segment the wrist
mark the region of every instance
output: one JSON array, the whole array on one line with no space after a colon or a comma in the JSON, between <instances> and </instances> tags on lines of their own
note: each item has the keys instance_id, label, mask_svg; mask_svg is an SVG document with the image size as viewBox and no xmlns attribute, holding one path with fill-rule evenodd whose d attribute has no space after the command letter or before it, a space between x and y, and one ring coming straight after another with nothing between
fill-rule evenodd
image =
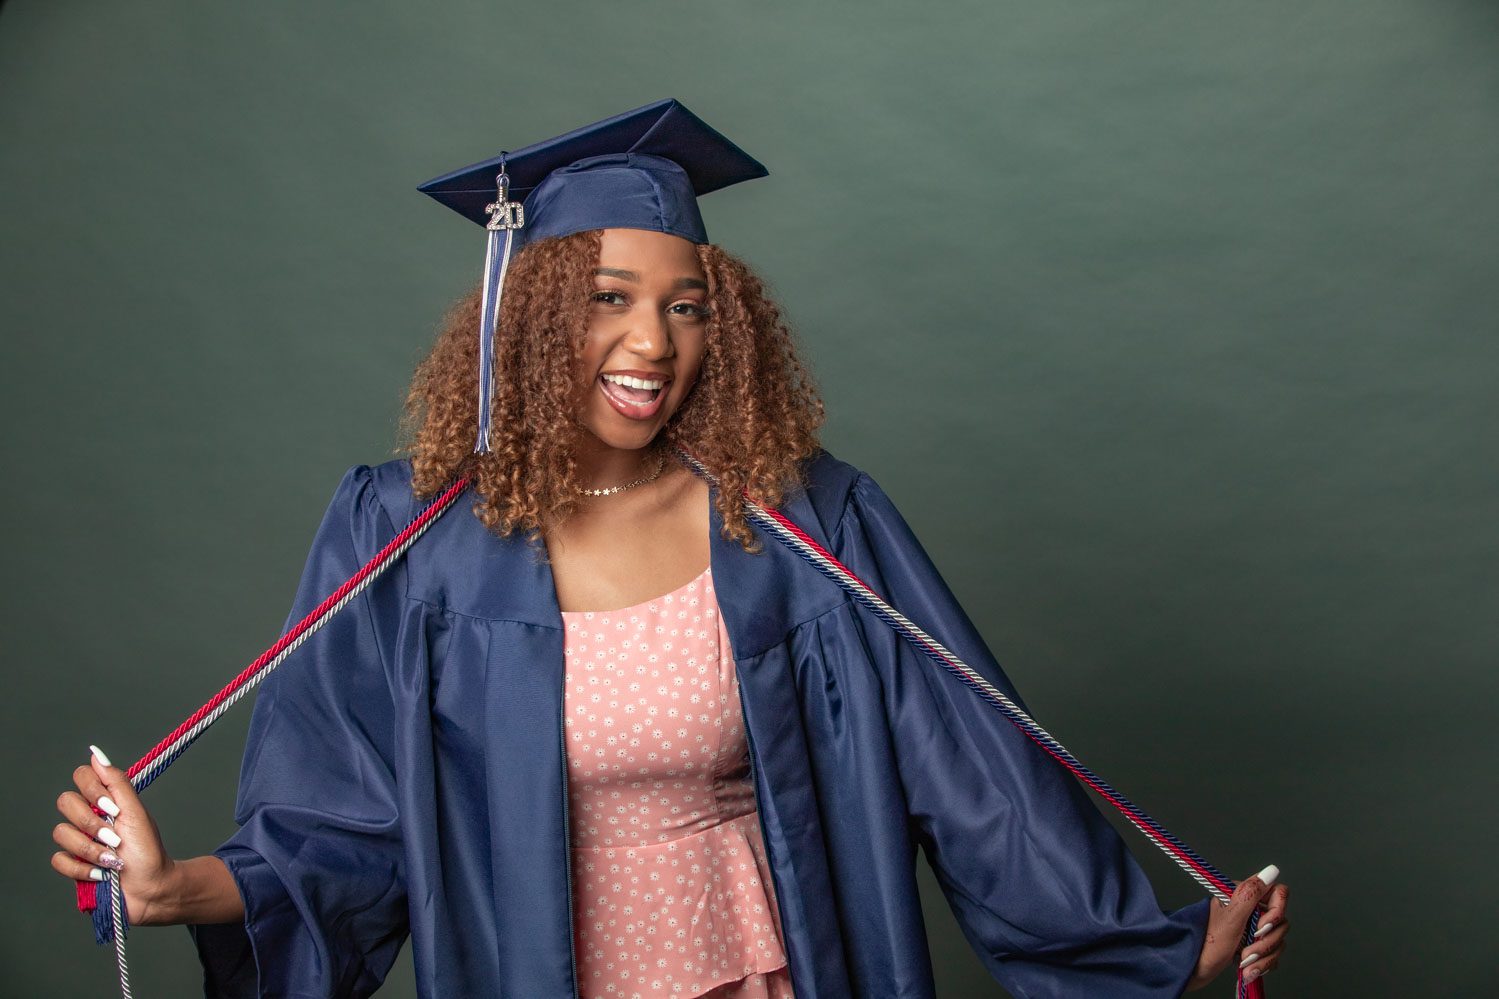
<instances>
[{"instance_id":1,"label":"wrist","mask_svg":"<svg viewBox=\"0 0 1499 999\"><path fill-rule=\"evenodd\" d=\"M178 921L182 908L182 899L187 887L185 883L183 865L170 858L166 858L162 866L160 875L153 881L153 886L138 893L137 898L141 905L141 913L135 925L170 925Z\"/></svg>"},{"instance_id":2,"label":"wrist","mask_svg":"<svg viewBox=\"0 0 1499 999\"><path fill-rule=\"evenodd\" d=\"M160 889L148 910L150 920L159 925L228 923L245 919L245 909L238 885L223 859L214 853L171 863L165 876L156 880Z\"/></svg>"}]
</instances>

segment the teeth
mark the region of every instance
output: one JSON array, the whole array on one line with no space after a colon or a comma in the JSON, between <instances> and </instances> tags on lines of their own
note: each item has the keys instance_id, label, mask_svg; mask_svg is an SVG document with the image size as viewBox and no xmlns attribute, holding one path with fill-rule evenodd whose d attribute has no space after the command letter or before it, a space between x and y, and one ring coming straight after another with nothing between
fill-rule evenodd
<instances>
[{"instance_id":1,"label":"teeth","mask_svg":"<svg viewBox=\"0 0 1499 999\"><path fill-rule=\"evenodd\" d=\"M606 373L602 375L603 379L625 386L640 389L659 389L664 385L664 381L658 380L646 380L634 377Z\"/></svg>"}]
</instances>

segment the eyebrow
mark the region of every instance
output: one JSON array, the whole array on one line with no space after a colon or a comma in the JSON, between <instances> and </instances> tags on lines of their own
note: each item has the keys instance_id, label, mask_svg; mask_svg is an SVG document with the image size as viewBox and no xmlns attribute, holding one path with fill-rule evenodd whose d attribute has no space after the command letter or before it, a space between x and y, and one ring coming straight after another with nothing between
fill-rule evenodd
<instances>
[{"instance_id":1,"label":"eyebrow","mask_svg":"<svg viewBox=\"0 0 1499 999\"><path fill-rule=\"evenodd\" d=\"M640 279L639 274L633 270L607 267L597 267L593 269L595 275L613 277L638 283ZM693 288L708 291L707 283L700 279L688 277L680 277L673 283L672 290Z\"/></svg>"}]
</instances>

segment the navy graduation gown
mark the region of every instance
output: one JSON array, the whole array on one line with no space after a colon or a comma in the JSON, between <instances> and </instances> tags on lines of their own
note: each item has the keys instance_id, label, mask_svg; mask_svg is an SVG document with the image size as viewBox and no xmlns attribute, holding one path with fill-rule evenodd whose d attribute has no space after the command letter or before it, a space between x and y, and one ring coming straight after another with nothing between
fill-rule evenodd
<instances>
[{"instance_id":1,"label":"navy graduation gown","mask_svg":"<svg viewBox=\"0 0 1499 999\"><path fill-rule=\"evenodd\" d=\"M462 496L406 554L262 683L251 720L234 815L241 828L217 849L246 900L244 923L191 926L210 996L367 996L381 984L408 934L421 996L575 997L563 706L563 628L550 569L521 535L501 539L483 527ZM992 975L1018 996L1179 996L1200 952L1209 899L1166 915L1124 843L1075 781L998 713L772 537L757 556L720 537L721 519L712 507L711 570L738 672L755 789L797 999L932 999L934 988L913 859L921 846L967 939ZM808 483L780 508L892 604L1013 698L1014 689L901 515L871 477L823 450L807 462ZM345 472L317 531L288 628L366 562L424 506L410 495L408 459Z\"/></svg>"}]
</instances>

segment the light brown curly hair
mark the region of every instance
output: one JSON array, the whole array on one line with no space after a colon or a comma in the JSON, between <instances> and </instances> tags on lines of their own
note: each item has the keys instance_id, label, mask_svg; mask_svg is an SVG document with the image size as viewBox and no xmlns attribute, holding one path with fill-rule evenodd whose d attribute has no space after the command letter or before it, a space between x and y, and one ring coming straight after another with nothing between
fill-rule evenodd
<instances>
[{"instance_id":1,"label":"light brown curly hair","mask_svg":"<svg viewBox=\"0 0 1499 999\"><path fill-rule=\"evenodd\" d=\"M602 231L595 229L527 244L510 261L496 337L489 454L473 452L477 426L478 335L481 289L478 285L449 309L431 352L417 367L403 406L401 453L411 454L413 492L419 497L433 497L459 476L470 476L479 497L472 510L487 528L503 537L522 529L532 541L567 519L580 503L575 443L585 430L575 417L591 385L581 385L578 373ZM825 412L815 384L796 352L795 339L761 281L745 263L714 244L698 244L695 249L709 285L705 349L698 380L660 435L696 455L720 480L717 503L725 538L737 540L751 554L764 549L746 522L741 489L763 505L779 505L788 489L805 486L802 461L816 453Z\"/></svg>"}]
</instances>

